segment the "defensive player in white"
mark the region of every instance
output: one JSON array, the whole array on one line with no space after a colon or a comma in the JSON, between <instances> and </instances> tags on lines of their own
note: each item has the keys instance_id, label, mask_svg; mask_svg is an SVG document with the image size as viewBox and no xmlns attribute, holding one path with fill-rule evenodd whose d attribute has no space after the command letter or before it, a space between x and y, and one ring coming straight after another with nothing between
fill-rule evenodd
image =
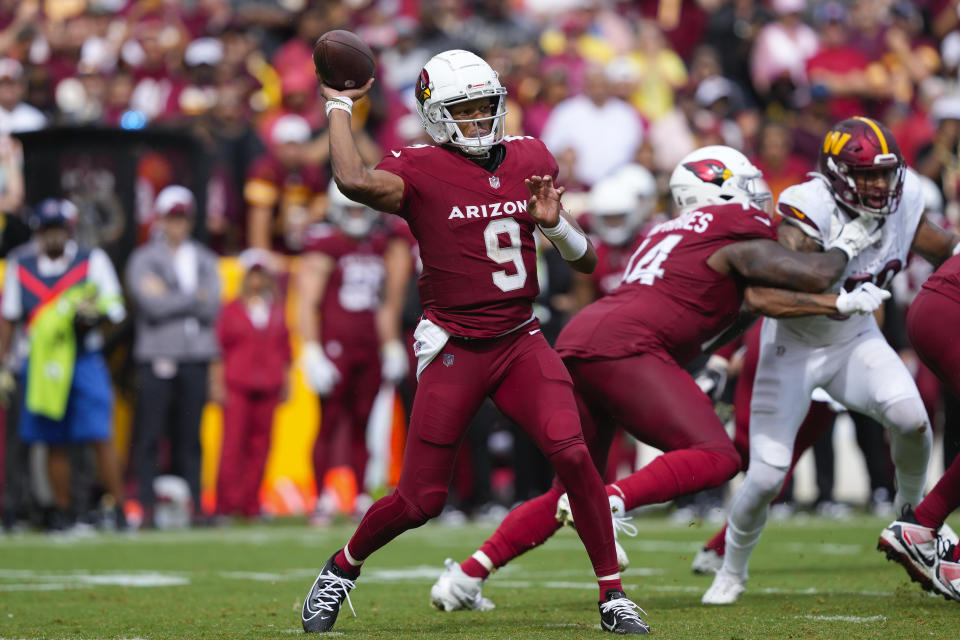
<instances>
[{"instance_id":1,"label":"defensive player in white","mask_svg":"<svg viewBox=\"0 0 960 640\"><path fill-rule=\"evenodd\" d=\"M706 604L733 604L744 591L749 557L765 526L769 504L780 489L791 461L795 435L809 408L812 390L820 386L842 405L876 419L888 428L897 484L896 509L921 501L932 438L930 423L912 376L882 335L872 315L764 319L759 358L751 405L750 428L750 462L746 477L730 504L723 565L701 600ZM906 263L911 250L937 266L952 254L960 239L925 220L923 194L916 175L908 172L896 141L883 124L858 116L840 122L826 135L818 161L818 170L810 180L782 191L777 207L784 220L779 229L779 242L796 250L821 250L823 239L831 237L832 226L863 215L876 221L880 240L849 261L842 276L828 291L850 290L866 281L885 288Z\"/></svg>"}]
</instances>

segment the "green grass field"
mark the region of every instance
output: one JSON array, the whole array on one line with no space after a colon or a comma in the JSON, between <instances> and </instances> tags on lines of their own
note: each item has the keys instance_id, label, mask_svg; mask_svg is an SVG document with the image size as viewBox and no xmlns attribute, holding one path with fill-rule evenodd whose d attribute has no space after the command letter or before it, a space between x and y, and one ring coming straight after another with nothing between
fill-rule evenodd
<instances>
[{"instance_id":1,"label":"green grass field","mask_svg":"<svg viewBox=\"0 0 960 640\"><path fill-rule=\"evenodd\" d=\"M299 606L320 565L352 532L352 524L315 531L295 520L267 525L57 540L38 534L0 536L0 639L135 638L149 640L200 638L283 639L300 634ZM638 519L639 536L624 541L633 565L623 578L629 595L647 611L653 635L678 639L833 638L842 640L888 638L957 638L960 634L960 604L928 595L907 578L906 572L874 549L885 521L864 517L839 523L815 518L770 523L752 561L749 588L738 604L725 608L703 607L699 601L711 578L694 576L688 568L694 552L713 531L708 526L674 526L660 516ZM357 618L344 608L332 636L429 640L435 638L601 638L595 586L586 556L574 532L564 529L546 544L492 576L483 590L498 606L493 612L440 613L429 607L429 589L447 556L462 560L493 530L488 526L469 525L455 528L432 524L404 535L370 560L352 596Z\"/></svg>"}]
</instances>

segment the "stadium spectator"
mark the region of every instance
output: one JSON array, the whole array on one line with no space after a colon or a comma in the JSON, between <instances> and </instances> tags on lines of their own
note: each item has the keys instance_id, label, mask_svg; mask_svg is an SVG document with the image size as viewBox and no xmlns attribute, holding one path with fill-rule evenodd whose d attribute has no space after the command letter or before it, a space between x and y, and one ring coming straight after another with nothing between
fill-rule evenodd
<instances>
[{"instance_id":1,"label":"stadium spectator","mask_svg":"<svg viewBox=\"0 0 960 640\"><path fill-rule=\"evenodd\" d=\"M51 531L67 529L78 514L69 511L79 498L71 495L70 446L91 443L96 451L99 472L110 500L111 514L118 526L125 527L120 463L112 442L113 395L110 378L102 353L104 338L98 327L103 320L119 324L126 316L119 282L108 256L100 249L82 248L70 237L78 209L68 200L48 199L38 204L31 218L35 241L7 257L0 324L0 363L10 355L15 325L25 323L29 353L21 373L19 434L23 442L47 444L47 467L56 509L46 524Z\"/></svg>"},{"instance_id":2,"label":"stadium spectator","mask_svg":"<svg viewBox=\"0 0 960 640\"><path fill-rule=\"evenodd\" d=\"M302 250L306 230L310 224L321 220L324 195L328 178L325 169L305 162L305 146L311 135L310 126L306 120L296 114L288 114L278 119L272 127L269 150L253 161L244 188L244 196L248 206L246 222L248 246L290 254L298 253Z\"/></svg>"},{"instance_id":3,"label":"stadium spectator","mask_svg":"<svg viewBox=\"0 0 960 640\"><path fill-rule=\"evenodd\" d=\"M260 515L259 491L269 451L275 410L279 403L285 400L289 392L290 341L282 301L279 297L273 274L273 260L270 253L261 249L246 249L238 258L244 272L239 296L224 307L217 322L217 332L222 354L221 379L216 381L216 386L222 386L223 422L223 436L217 482L217 514L228 516L239 513L246 518L254 518Z\"/></svg>"},{"instance_id":4,"label":"stadium spectator","mask_svg":"<svg viewBox=\"0 0 960 640\"><path fill-rule=\"evenodd\" d=\"M158 446L164 435L170 436L173 469L189 484L195 523L204 522L200 496L200 422L207 397L209 364L220 355L214 329L220 306L220 282L215 256L211 251L190 237L196 212L196 202L192 193L183 186L173 185L162 189L153 205L161 228L152 241L134 250L127 265L126 283L135 307L135 337L133 355L137 368L136 430L134 456L139 495L144 511L144 526L153 526L154 482L159 467Z\"/></svg>"},{"instance_id":5,"label":"stadium spectator","mask_svg":"<svg viewBox=\"0 0 960 640\"><path fill-rule=\"evenodd\" d=\"M638 113L629 103L611 96L605 70L599 66L591 66L586 73L584 94L571 97L558 103L546 121L543 132L543 142L554 155L558 156L571 151L575 158L573 179L588 187L617 168L633 160L643 139L643 123Z\"/></svg>"},{"instance_id":6,"label":"stadium spectator","mask_svg":"<svg viewBox=\"0 0 960 640\"><path fill-rule=\"evenodd\" d=\"M818 38L812 28L803 21L802 14L807 8L807 0L773 0L771 6L778 18L760 29L750 54L751 79L755 90L766 102L779 101L785 106L792 106L794 99L793 90L807 85L805 62L818 51Z\"/></svg>"},{"instance_id":7,"label":"stadium spectator","mask_svg":"<svg viewBox=\"0 0 960 640\"><path fill-rule=\"evenodd\" d=\"M11 58L2 58L0 62L0 133L8 134L32 131L44 128L47 123L46 117L35 107L23 101L26 86L23 65L18 61Z\"/></svg>"}]
</instances>

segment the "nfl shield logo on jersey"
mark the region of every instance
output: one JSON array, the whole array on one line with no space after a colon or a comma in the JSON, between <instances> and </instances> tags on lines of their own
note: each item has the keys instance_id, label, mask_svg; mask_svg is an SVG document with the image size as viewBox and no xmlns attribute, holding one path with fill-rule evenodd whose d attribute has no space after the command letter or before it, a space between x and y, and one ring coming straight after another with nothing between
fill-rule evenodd
<instances>
[{"instance_id":1,"label":"nfl shield logo on jersey","mask_svg":"<svg viewBox=\"0 0 960 640\"><path fill-rule=\"evenodd\" d=\"M500 187L500 182L499 177L495 176L490 176L489 179L490 186L495 189L499 189Z\"/></svg>"},{"instance_id":2,"label":"nfl shield logo on jersey","mask_svg":"<svg viewBox=\"0 0 960 640\"><path fill-rule=\"evenodd\" d=\"M453 366L455 358L454 354L443 354L442 362L445 367L449 367Z\"/></svg>"}]
</instances>

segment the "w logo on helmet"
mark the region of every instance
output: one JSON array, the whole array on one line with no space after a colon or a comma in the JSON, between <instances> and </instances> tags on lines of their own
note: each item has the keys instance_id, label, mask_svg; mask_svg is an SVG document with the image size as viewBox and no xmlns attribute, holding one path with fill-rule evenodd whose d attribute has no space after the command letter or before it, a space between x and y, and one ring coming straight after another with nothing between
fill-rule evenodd
<instances>
[{"instance_id":1,"label":"w logo on helmet","mask_svg":"<svg viewBox=\"0 0 960 640\"><path fill-rule=\"evenodd\" d=\"M704 182L711 183L721 187L724 182L732 176L732 172L721 162L717 160L708 159L685 163L683 166Z\"/></svg>"},{"instance_id":2,"label":"w logo on helmet","mask_svg":"<svg viewBox=\"0 0 960 640\"><path fill-rule=\"evenodd\" d=\"M851 137L851 133L842 133L838 131L830 131L825 137L823 145L823 153L828 153L832 155L838 155Z\"/></svg>"},{"instance_id":3,"label":"w logo on helmet","mask_svg":"<svg viewBox=\"0 0 960 640\"><path fill-rule=\"evenodd\" d=\"M421 72L418 79L415 95L420 103L423 104L425 100L429 99L431 95L429 75L425 67Z\"/></svg>"}]
</instances>

